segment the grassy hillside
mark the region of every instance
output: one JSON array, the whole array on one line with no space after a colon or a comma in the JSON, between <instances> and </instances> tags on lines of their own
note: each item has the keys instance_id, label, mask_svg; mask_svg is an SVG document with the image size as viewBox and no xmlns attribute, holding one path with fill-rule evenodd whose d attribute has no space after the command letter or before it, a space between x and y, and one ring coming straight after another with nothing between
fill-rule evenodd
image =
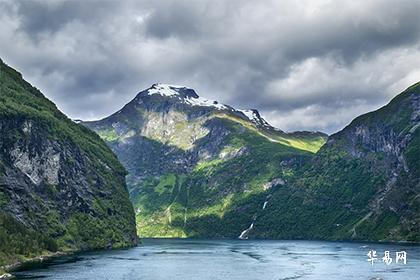
<instances>
[{"instance_id":1,"label":"grassy hillside","mask_svg":"<svg viewBox=\"0 0 420 280\"><path fill-rule=\"evenodd\" d=\"M301 150L272 141L255 130L246 129L239 123L226 119L215 119L214 121L222 123L230 132L229 136L220 144L222 148L218 155L209 160L200 161L187 173L181 173L169 172L161 176L150 176L138 186L130 186L132 200L137 212L138 236L169 237L237 237L248 224L253 214L251 205L242 206L247 197L266 194L265 185L274 179L279 178L287 181L294 173L296 168L311 157L311 152Z\"/></svg>"}]
</instances>

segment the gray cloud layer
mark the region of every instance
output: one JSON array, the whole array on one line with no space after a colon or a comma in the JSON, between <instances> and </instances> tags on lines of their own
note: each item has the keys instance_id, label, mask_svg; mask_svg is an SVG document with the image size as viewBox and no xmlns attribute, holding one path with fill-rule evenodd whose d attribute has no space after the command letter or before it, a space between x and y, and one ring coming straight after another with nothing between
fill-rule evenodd
<instances>
[{"instance_id":1,"label":"gray cloud layer","mask_svg":"<svg viewBox=\"0 0 420 280\"><path fill-rule=\"evenodd\" d=\"M420 1L245 1L241 0L221 1L77 1L24 1L0 0L0 56L7 63L21 71L27 79L37 86L72 118L95 119L108 115L117 110L134 97L135 93L157 82L181 84L195 88L199 94L241 108L257 108L273 124L285 130L319 130L331 133L341 128L356 116L385 104L393 96L420 79L420 38Z\"/></svg>"}]
</instances>

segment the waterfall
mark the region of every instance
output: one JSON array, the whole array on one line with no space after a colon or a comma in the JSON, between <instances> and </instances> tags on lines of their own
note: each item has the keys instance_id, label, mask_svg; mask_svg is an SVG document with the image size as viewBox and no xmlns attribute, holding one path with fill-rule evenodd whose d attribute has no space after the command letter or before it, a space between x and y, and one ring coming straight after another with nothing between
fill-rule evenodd
<instances>
[{"instance_id":1,"label":"waterfall","mask_svg":"<svg viewBox=\"0 0 420 280\"><path fill-rule=\"evenodd\" d=\"M248 235L247 237L249 231L252 230L253 226L254 226L254 222L252 222L250 226L240 234L239 239L248 239Z\"/></svg>"},{"instance_id":2,"label":"waterfall","mask_svg":"<svg viewBox=\"0 0 420 280\"><path fill-rule=\"evenodd\" d=\"M268 201L265 201L262 208L264 211L268 203Z\"/></svg>"},{"instance_id":3,"label":"waterfall","mask_svg":"<svg viewBox=\"0 0 420 280\"><path fill-rule=\"evenodd\" d=\"M253 218L252 222L248 228L242 231L238 238L241 239L248 239L248 233L252 230L254 226L254 222L256 221L257 217L257 213L256 213ZM270 195L266 197L267 200L265 201L263 205L262 210L265 210L266 207L271 196L272 195Z\"/></svg>"}]
</instances>

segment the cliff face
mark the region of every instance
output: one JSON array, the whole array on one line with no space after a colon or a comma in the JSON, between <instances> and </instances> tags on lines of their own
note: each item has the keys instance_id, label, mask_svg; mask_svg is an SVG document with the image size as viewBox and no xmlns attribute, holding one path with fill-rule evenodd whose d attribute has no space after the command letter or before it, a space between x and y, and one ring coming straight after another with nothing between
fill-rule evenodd
<instances>
[{"instance_id":1,"label":"cliff face","mask_svg":"<svg viewBox=\"0 0 420 280\"><path fill-rule=\"evenodd\" d=\"M289 187L277 191L273 199L274 206L267 211L256 226L255 235L260 237L273 236L280 238L302 238L378 240L397 240L420 241L420 86L418 82L396 97L387 105L376 111L360 116L341 131L331 136L317 154L290 183ZM268 228L265 224L275 220L280 222L273 228ZM282 214L287 208L290 213ZM302 205L298 209L295 205Z\"/></svg>"},{"instance_id":2,"label":"cliff face","mask_svg":"<svg viewBox=\"0 0 420 280\"><path fill-rule=\"evenodd\" d=\"M129 173L127 181L131 197L136 209L140 236L190 236L213 237L238 237L243 228L247 226L254 213L249 211L253 207L241 205L241 201L247 196L253 194L261 194L265 185L278 177L287 178L325 142L326 135L319 133L304 132L292 134L285 133L270 126L259 114L257 110L238 110L230 106L200 97L194 90L184 87L156 84L141 92L118 112L102 120L83 123L100 135L117 155Z\"/></svg>"},{"instance_id":3,"label":"cliff face","mask_svg":"<svg viewBox=\"0 0 420 280\"><path fill-rule=\"evenodd\" d=\"M0 61L0 206L0 264L16 260L20 258L38 254L46 250L109 248L134 245L137 241L133 208L130 203L125 183L126 172L104 142L95 134L84 127L73 122L64 115L35 88L23 80L20 74Z\"/></svg>"},{"instance_id":4,"label":"cliff face","mask_svg":"<svg viewBox=\"0 0 420 280\"><path fill-rule=\"evenodd\" d=\"M352 237L356 238L378 234L382 238L387 239L420 240L420 94L420 85L418 82L396 97L386 106L376 111L358 117L346 128L332 137L325 147L325 154L330 150L340 150L356 161L363 161L369 177L379 177L382 181L372 189L373 195L365 207L366 215L351 228ZM383 220L388 222L384 225Z\"/></svg>"}]
</instances>

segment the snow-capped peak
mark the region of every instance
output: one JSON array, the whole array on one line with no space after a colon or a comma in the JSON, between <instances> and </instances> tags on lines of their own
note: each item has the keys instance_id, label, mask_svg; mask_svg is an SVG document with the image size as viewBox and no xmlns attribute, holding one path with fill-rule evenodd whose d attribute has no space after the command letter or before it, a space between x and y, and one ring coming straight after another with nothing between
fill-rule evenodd
<instances>
[{"instance_id":1,"label":"snow-capped peak","mask_svg":"<svg viewBox=\"0 0 420 280\"><path fill-rule=\"evenodd\" d=\"M200 97L193 89L183 86L164 84L158 83L153 85L146 91L147 95L153 95L158 94L162 96L165 96L173 98L177 98L181 101L192 106L213 107L219 110L227 110L232 109L227 106L216 101Z\"/></svg>"},{"instance_id":2,"label":"snow-capped peak","mask_svg":"<svg viewBox=\"0 0 420 280\"><path fill-rule=\"evenodd\" d=\"M165 96L175 96L179 94L179 89L186 89L186 87L182 86L172 85L157 83L158 84L153 84L152 87L147 90L147 92L149 95L158 94Z\"/></svg>"},{"instance_id":3,"label":"snow-capped peak","mask_svg":"<svg viewBox=\"0 0 420 280\"><path fill-rule=\"evenodd\" d=\"M273 128L272 127L264 118L263 119L257 110L255 109L251 109L247 110L236 110L242 113L252 122L258 126L269 128Z\"/></svg>"}]
</instances>

